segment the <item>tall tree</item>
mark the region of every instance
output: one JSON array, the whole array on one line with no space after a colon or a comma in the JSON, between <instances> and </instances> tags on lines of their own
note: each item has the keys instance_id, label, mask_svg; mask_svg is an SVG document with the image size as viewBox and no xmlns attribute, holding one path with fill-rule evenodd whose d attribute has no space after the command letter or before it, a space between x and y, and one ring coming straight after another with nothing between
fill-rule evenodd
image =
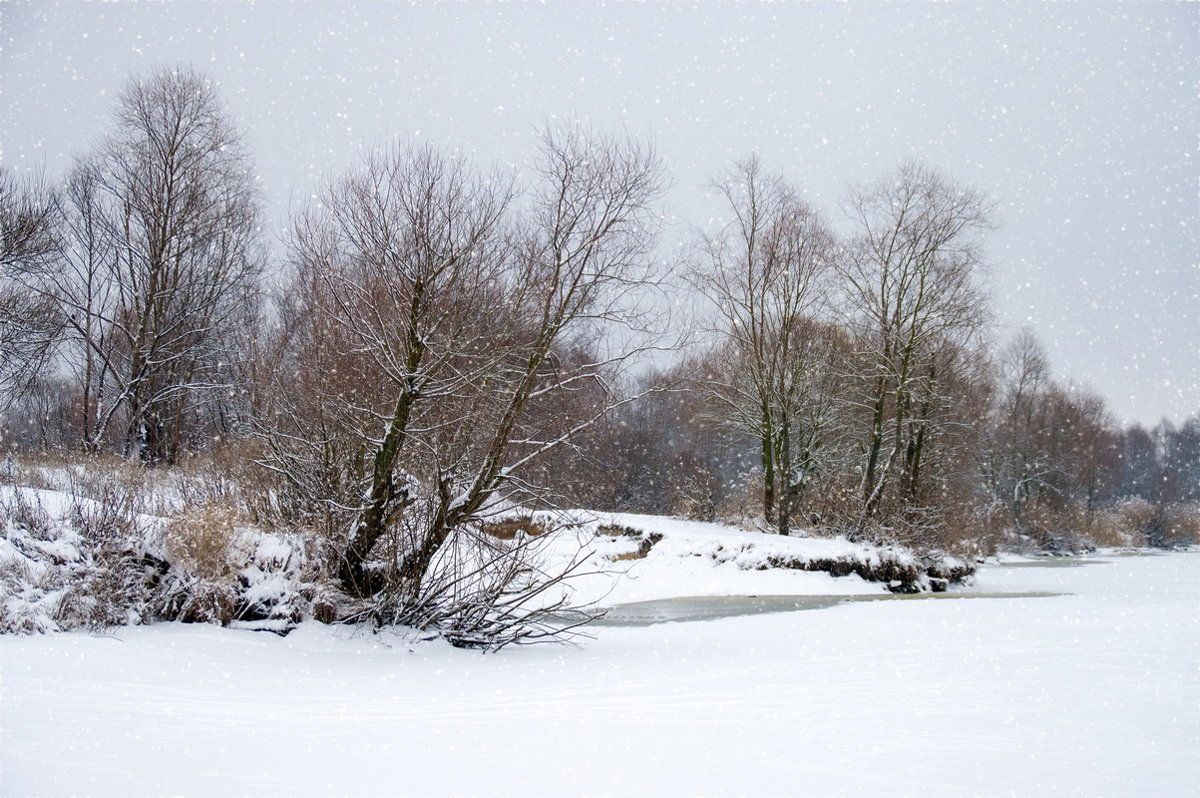
<instances>
[{"instance_id":1,"label":"tall tree","mask_svg":"<svg viewBox=\"0 0 1200 798\"><path fill-rule=\"evenodd\" d=\"M8 167L0 166L0 410L30 386L52 348L60 328L60 321L53 302L29 287L59 265L61 250L57 197L39 180L22 184Z\"/></svg>"},{"instance_id":2,"label":"tall tree","mask_svg":"<svg viewBox=\"0 0 1200 798\"><path fill-rule=\"evenodd\" d=\"M1173 477L1173 501L1200 503L1200 415L1188 418L1173 434L1168 451L1166 464Z\"/></svg>"},{"instance_id":3,"label":"tall tree","mask_svg":"<svg viewBox=\"0 0 1200 798\"><path fill-rule=\"evenodd\" d=\"M826 296L826 275L833 265L837 241L819 215L779 176L766 174L758 157L751 157L711 184L727 203L732 219L718 234L702 238L702 261L695 271L695 282L717 311L720 354L708 362L716 367L702 377L707 388L723 404L732 423L757 439L761 452L763 511L765 520L781 535L788 535L796 503L821 467L836 387L837 368L830 362L834 339L815 317Z\"/></svg>"},{"instance_id":4,"label":"tall tree","mask_svg":"<svg viewBox=\"0 0 1200 798\"><path fill-rule=\"evenodd\" d=\"M252 167L241 136L222 105L215 86L191 68L162 69L130 82L116 99L112 132L74 166L66 190L68 267L39 283L42 294L56 298L69 325L72 361L81 389L84 418L81 433L85 447L99 447L115 422L123 422L122 445L126 454L147 463L174 462L185 442L187 414L203 401L231 387L227 366L238 358L233 335L255 311L261 262L255 247L259 222L259 204Z\"/></svg>"},{"instance_id":5,"label":"tall tree","mask_svg":"<svg viewBox=\"0 0 1200 798\"><path fill-rule=\"evenodd\" d=\"M910 506L918 500L927 472L923 469L944 425L941 411L947 406L945 363L953 353L967 346L986 316L984 299L977 282L981 264L980 235L989 228L989 207L979 193L957 185L924 166L909 163L887 178L852 191L846 207L857 230L846 257L838 262L849 322L856 335L860 357L858 405L865 417L862 445L859 531L864 530L889 499L898 507Z\"/></svg>"},{"instance_id":6,"label":"tall tree","mask_svg":"<svg viewBox=\"0 0 1200 798\"><path fill-rule=\"evenodd\" d=\"M1009 518L1018 530L1023 531L1026 510L1046 492L1054 490L1055 471L1046 442L1049 419L1048 396L1052 386L1048 361L1043 348L1031 330L1023 329L1001 352L997 364L998 382L993 398L982 455L982 465L985 483L993 498L1005 507Z\"/></svg>"}]
</instances>

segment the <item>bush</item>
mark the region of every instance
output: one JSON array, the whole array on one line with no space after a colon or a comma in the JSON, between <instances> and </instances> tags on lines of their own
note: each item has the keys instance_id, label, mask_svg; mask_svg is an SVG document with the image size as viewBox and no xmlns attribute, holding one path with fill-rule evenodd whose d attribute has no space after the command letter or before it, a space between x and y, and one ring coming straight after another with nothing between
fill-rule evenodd
<instances>
[{"instance_id":1,"label":"bush","mask_svg":"<svg viewBox=\"0 0 1200 798\"><path fill-rule=\"evenodd\" d=\"M74 498L66 522L78 538L84 561L82 572L64 594L60 607L60 618L67 623L79 623L94 630L149 620L150 588L160 569L161 561L150 553L150 526L135 510L135 492L110 484L96 500Z\"/></svg>"},{"instance_id":2,"label":"bush","mask_svg":"<svg viewBox=\"0 0 1200 798\"><path fill-rule=\"evenodd\" d=\"M344 598L333 584L325 551L315 535L299 531L265 531L248 525L241 509L219 501L179 514L168 522L164 536L166 555L170 569L159 590L156 605L158 614L166 619L227 625L234 621L253 622L258 628L285 631L308 617L328 622L338 619Z\"/></svg>"},{"instance_id":3,"label":"bush","mask_svg":"<svg viewBox=\"0 0 1200 798\"><path fill-rule=\"evenodd\" d=\"M588 547L577 545L568 563L553 563L546 557L560 528L543 516L534 522L545 533L516 535L507 540L485 531L479 524L460 526L438 551L418 591L412 591L402 581L386 573L386 561L371 563L386 580L384 590L348 605L355 608L355 617L382 625L399 625L436 633L456 647L496 650L512 643L568 642L578 635L577 627L598 616L572 605L569 581L586 573Z\"/></svg>"},{"instance_id":4,"label":"bush","mask_svg":"<svg viewBox=\"0 0 1200 798\"><path fill-rule=\"evenodd\" d=\"M1175 504L1159 507L1147 533L1147 541L1155 547L1171 549L1187 547L1200 542L1200 508L1195 505Z\"/></svg>"},{"instance_id":5,"label":"bush","mask_svg":"<svg viewBox=\"0 0 1200 798\"><path fill-rule=\"evenodd\" d=\"M141 468L107 457L83 457L73 463L50 455L40 459L5 460L0 475L10 487L0 487L0 632L32 633L76 629L101 629L156 620L221 623L245 621L280 632L311 616L327 622L341 618L344 600L328 576L328 558L316 534L307 530L271 531L249 526L249 513L237 498L258 484L222 483L206 459L203 467L168 471ZM181 513L175 508L205 494L211 499ZM167 518L146 514L145 509L167 514Z\"/></svg>"},{"instance_id":6,"label":"bush","mask_svg":"<svg viewBox=\"0 0 1200 798\"><path fill-rule=\"evenodd\" d=\"M158 572L155 559L145 551L146 530L118 494L103 503L74 497L64 511L56 515L46 508L40 495L31 490L17 489L7 493L0 503L0 528L4 529L0 546L0 631L25 633L77 629L95 630L147 620L150 587Z\"/></svg>"},{"instance_id":7,"label":"bush","mask_svg":"<svg viewBox=\"0 0 1200 798\"><path fill-rule=\"evenodd\" d=\"M1200 507L1186 504L1155 505L1138 496L1121 502L1109 512L1098 516L1089 530L1089 535L1097 545L1117 547L1138 547L1149 546L1169 549L1190 546L1200 541Z\"/></svg>"}]
</instances>

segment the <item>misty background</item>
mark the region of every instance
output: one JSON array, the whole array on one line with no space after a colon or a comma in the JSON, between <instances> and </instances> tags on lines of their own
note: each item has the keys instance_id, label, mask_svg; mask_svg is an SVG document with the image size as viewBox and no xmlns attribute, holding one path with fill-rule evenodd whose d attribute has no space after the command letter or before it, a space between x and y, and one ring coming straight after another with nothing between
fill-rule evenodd
<instances>
[{"instance_id":1,"label":"misty background","mask_svg":"<svg viewBox=\"0 0 1200 798\"><path fill-rule=\"evenodd\" d=\"M5 165L58 177L108 126L113 97L129 77L157 65L189 62L216 80L233 115L247 132L276 236L322 180L354 164L362 150L392 136L411 136L462 147L482 164L523 164L532 154L537 126L564 116L653 138L671 173L662 257L670 264L692 225L705 225L718 206L703 181L752 151L805 189L811 202L840 224L839 201L849 183L877 178L915 157L996 201L998 228L989 238L990 284L1003 334L1030 325L1047 345L1055 373L1104 393L1120 422L1180 421L1200 409L1200 165L1197 160L1200 5L1192 3L1090 4L631 4L271 3L191 2L107 4L8 2L0 6L3 42L0 144Z\"/></svg>"}]
</instances>

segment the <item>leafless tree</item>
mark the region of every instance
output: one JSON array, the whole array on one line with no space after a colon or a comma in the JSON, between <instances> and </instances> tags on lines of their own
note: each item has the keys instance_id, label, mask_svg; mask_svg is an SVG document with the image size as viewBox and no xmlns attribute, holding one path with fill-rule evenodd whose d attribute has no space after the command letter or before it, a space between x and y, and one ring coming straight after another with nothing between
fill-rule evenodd
<instances>
[{"instance_id":1,"label":"leafless tree","mask_svg":"<svg viewBox=\"0 0 1200 798\"><path fill-rule=\"evenodd\" d=\"M949 355L965 347L986 318L986 306L979 285L981 234L990 227L988 205L977 192L956 185L924 166L909 163L884 180L852 191L846 208L858 231L839 269L849 323L859 341L858 406L865 417L861 459L859 533L874 518L890 495L898 506L910 505L921 491L925 465L941 425L939 410L947 406L943 364Z\"/></svg>"},{"instance_id":2,"label":"leafless tree","mask_svg":"<svg viewBox=\"0 0 1200 798\"><path fill-rule=\"evenodd\" d=\"M431 615L429 598L448 578L442 564L461 562L446 552L513 495L530 491L522 469L605 416L612 403L601 401L581 417L555 408L578 406L561 400L584 387L602 384L609 368L629 352L598 358L577 344L615 324L632 320L630 296L643 282L646 255L654 239L650 204L661 188L657 160L650 148L629 140L591 136L567 126L543 134L536 189L520 196L511 177L477 174L461 157L429 147L400 144L369 156L361 168L326 189L319 205L297 219L291 250L297 270L293 360L283 372L293 390L281 396L267 462L303 495L319 497L342 532L337 544L341 582L359 597L385 597L388 619L456 630L463 641L462 614L444 603Z\"/></svg>"},{"instance_id":3,"label":"leafless tree","mask_svg":"<svg viewBox=\"0 0 1200 798\"><path fill-rule=\"evenodd\" d=\"M31 282L38 280L58 266L62 251L60 236L57 198L40 179L22 184L9 168L0 166L0 411L24 393L32 384L46 358L50 353L60 328L60 321L53 302L29 287Z\"/></svg>"},{"instance_id":4,"label":"leafless tree","mask_svg":"<svg viewBox=\"0 0 1200 798\"><path fill-rule=\"evenodd\" d=\"M1018 530L1023 528L1025 509L1042 494L1053 489L1054 467L1041 441L1047 427L1048 395L1052 387L1049 366L1044 350L1031 331L1025 328L1002 350L998 362L998 385L993 402L982 461L985 483L994 498L1005 506L1009 517Z\"/></svg>"},{"instance_id":5,"label":"leafless tree","mask_svg":"<svg viewBox=\"0 0 1200 798\"><path fill-rule=\"evenodd\" d=\"M719 356L709 359L710 371L701 377L708 390L720 401L733 424L754 436L761 448L764 520L784 536L788 534L796 503L822 466L830 419L835 407L837 369L832 363L833 341L816 317L826 296L826 277L836 256L836 240L821 218L781 177L766 174L758 157L751 157L711 184L726 202L733 218L719 234L702 239L702 261L695 272L695 283L717 310Z\"/></svg>"},{"instance_id":6,"label":"leafless tree","mask_svg":"<svg viewBox=\"0 0 1200 798\"><path fill-rule=\"evenodd\" d=\"M212 84L192 69L163 69L129 83L116 101L113 131L73 168L66 186L67 267L39 282L39 292L57 300L68 327L71 363L81 387L83 444L92 449L102 444L114 423L122 422L124 453L149 463L174 461L184 441L187 414L211 396L230 389L227 366L238 358L230 337L254 312L261 261L255 249L260 214L252 169L240 135L229 119Z\"/></svg>"},{"instance_id":7,"label":"leafless tree","mask_svg":"<svg viewBox=\"0 0 1200 798\"><path fill-rule=\"evenodd\" d=\"M1021 330L1002 351L998 363L998 384L987 421L984 445L981 449L984 483L994 501L1004 507L1007 522L1015 533L1035 537L1043 548L1060 548L1059 534L1072 531L1087 533L1103 503L1112 498L1119 468L1119 438L1102 398L1086 390L1064 388L1053 381L1044 349L1030 330Z\"/></svg>"}]
</instances>

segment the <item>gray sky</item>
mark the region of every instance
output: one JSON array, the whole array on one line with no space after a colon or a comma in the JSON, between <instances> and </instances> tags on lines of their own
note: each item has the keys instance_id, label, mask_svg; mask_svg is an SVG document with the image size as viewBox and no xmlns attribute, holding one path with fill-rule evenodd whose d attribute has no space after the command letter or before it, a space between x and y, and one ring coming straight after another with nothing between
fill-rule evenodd
<instances>
[{"instance_id":1,"label":"gray sky","mask_svg":"<svg viewBox=\"0 0 1200 798\"><path fill-rule=\"evenodd\" d=\"M0 139L5 164L57 174L106 128L112 97L131 74L159 65L188 61L216 79L233 114L247 130L274 220L308 196L322 175L336 174L354 162L362 147L399 134L463 146L485 163L527 162L536 125L564 116L652 135L672 171L667 238L674 241L713 211L702 181L752 150L803 188L837 222L839 200L850 181L876 178L913 157L985 192L998 204L999 229L990 237L991 281L999 321L1011 329L1027 323L1043 338L1058 376L1087 384L1106 396L1120 421L1180 420L1200 409L1200 101L1200 4L1190 3L737 3L361 4L278 2L63 3L10 1L0 4L3 49Z\"/></svg>"}]
</instances>

